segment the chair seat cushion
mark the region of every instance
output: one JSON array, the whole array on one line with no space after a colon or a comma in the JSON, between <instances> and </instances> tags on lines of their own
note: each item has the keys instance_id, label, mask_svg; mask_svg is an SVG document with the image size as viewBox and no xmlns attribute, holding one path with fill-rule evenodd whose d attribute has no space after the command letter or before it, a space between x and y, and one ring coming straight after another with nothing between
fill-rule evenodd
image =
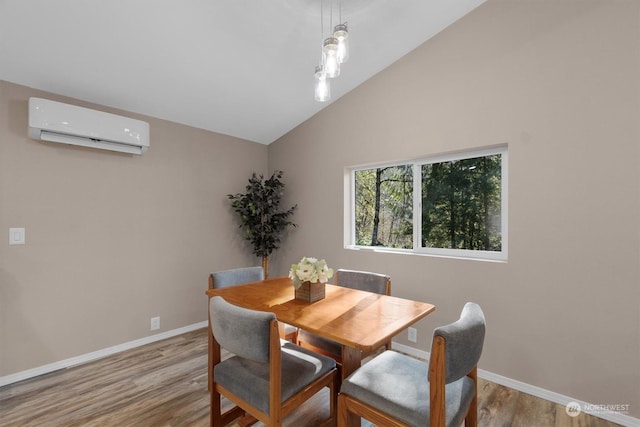
<instances>
[{"instance_id":1,"label":"chair seat cushion","mask_svg":"<svg viewBox=\"0 0 640 427\"><path fill-rule=\"evenodd\" d=\"M341 344L332 340L328 339L307 331L300 329L298 332L298 337L299 341L304 342L335 355L341 358L342 352L342 348Z\"/></svg>"},{"instance_id":2,"label":"chair seat cushion","mask_svg":"<svg viewBox=\"0 0 640 427\"><path fill-rule=\"evenodd\" d=\"M269 363L261 363L242 358L236 355L215 365L213 375L214 381L239 396L253 406L269 415ZM284 402L297 392L313 381L336 367L334 359L323 356L288 342L284 342L281 349L282 363L282 402Z\"/></svg>"},{"instance_id":3,"label":"chair seat cushion","mask_svg":"<svg viewBox=\"0 0 640 427\"><path fill-rule=\"evenodd\" d=\"M393 351L385 351L365 364L351 375L342 383L341 392L355 398L412 426L430 426L429 414L430 405L428 375L428 363L416 359ZM459 426L463 419L475 393L474 381L466 376L461 379L446 385L446 426Z\"/></svg>"}]
</instances>

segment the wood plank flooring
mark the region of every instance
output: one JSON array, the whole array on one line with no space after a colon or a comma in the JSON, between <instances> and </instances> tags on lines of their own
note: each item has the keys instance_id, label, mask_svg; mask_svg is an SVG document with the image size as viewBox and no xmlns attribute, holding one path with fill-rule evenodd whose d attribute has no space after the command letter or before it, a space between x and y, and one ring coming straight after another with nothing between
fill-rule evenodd
<instances>
[{"instance_id":1,"label":"wood plank flooring","mask_svg":"<svg viewBox=\"0 0 640 427\"><path fill-rule=\"evenodd\" d=\"M209 395L207 389L207 351L206 328L134 349L79 366L54 372L0 388L0 427L101 427L108 426L157 427L208 426L209 414ZM554 404L481 379L479 383L479 426L484 427L511 426L552 427L613 427L617 425L582 413L574 419L566 415L564 406ZM285 426L296 427L315 426L328 415L328 391L323 390L285 419Z\"/></svg>"}]
</instances>

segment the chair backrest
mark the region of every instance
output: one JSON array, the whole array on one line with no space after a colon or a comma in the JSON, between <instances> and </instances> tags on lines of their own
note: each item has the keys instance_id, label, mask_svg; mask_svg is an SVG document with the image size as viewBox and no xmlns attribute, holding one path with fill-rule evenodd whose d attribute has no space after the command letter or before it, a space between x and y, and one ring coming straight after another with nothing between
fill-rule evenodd
<instances>
[{"instance_id":1,"label":"chair backrest","mask_svg":"<svg viewBox=\"0 0 640 427\"><path fill-rule=\"evenodd\" d=\"M368 291L384 295L390 295L390 276L382 274L369 272L343 269L338 269L335 274L334 279L334 284L340 286L347 287L353 289Z\"/></svg>"},{"instance_id":2,"label":"chair backrest","mask_svg":"<svg viewBox=\"0 0 640 427\"><path fill-rule=\"evenodd\" d=\"M260 266L253 267L248 267L225 270L211 273L209 279L209 288L221 288L230 286L240 284L264 280L264 269Z\"/></svg>"},{"instance_id":3,"label":"chair backrest","mask_svg":"<svg viewBox=\"0 0 640 427\"><path fill-rule=\"evenodd\" d=\"M211 297L209 308L212 332L217 342L223 347L238 356L261 363L268 363L270 351L270 324L276 317L272 312L263 312L240 307L227 302L221 296Z\"/></svg>"},{"instance_id":4,"label":"chair backrest","mask_svg":"<svg viewBox=\"0 0 640 427\"><path fill-rule=\"evenodd\" d=\"M433 335L434 343L432 346L432 354L434 351L435 342L440 338L444 340L444 359L446 372L445 381L446 384L456 381L471 372L478 363L482 352L485 333L485 318L483 312L478 304L469 302L464 306L459 319L455 322L435 329ZM430 372L431 370L431 363L436 359L430 359Z\"/></svg>"}]
</instances>

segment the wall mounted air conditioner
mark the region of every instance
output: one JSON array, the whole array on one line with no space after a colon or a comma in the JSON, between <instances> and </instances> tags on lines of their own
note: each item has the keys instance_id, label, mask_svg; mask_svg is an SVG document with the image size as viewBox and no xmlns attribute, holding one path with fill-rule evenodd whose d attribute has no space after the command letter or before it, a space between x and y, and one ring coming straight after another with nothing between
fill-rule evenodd
<instances>
[{"instance_id":1,"label":"wall mounted air conditioner","mask_svg":"<svg viewBox=\"0 0 640 427\"><path fill-rule=\"evenodd\" d=\"M35 97L30 97L29 102L29 136L34 139L135 154L142 154L149 148L149 126L146 122L112 114Z\"/></svg>"}]
</instances>

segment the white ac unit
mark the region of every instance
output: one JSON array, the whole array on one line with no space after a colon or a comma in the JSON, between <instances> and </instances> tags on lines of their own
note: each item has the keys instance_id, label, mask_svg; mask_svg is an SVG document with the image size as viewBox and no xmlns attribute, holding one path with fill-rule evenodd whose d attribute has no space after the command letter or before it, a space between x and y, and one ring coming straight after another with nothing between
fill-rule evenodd
<instances>
[{"instance_id":1,"label":"white ac unit","mask_svg":"<svg viewBox=\"0 0 640 427\"><path fill-rule=\"evenodd\" d=\"M29 136L34 139L134 154L142 154L149 148L149 124L146 122L90 109L39 98L31 97L29 101Z\"/></svg>"}]
</instances>

